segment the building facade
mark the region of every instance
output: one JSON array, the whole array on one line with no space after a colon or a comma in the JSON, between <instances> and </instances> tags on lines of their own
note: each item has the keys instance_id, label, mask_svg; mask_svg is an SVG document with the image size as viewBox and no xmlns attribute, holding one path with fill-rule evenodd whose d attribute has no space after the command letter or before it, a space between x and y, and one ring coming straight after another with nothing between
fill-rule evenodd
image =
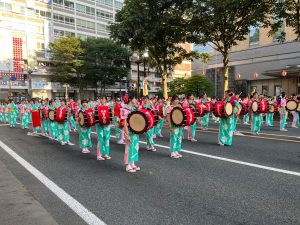
<instances>
[{"instance_id":1,"label":"building facade","mask_svg":"<svg viewBox=\"0 0 300 225\"><path fill-rule=\"evenodd\" d=\"M300 93L300 42L294 42L296 36L291 27L283 27L286 33L286 38L284 42L279 38L279 33L272 36L268 36L269 28L252 27L245 40L240 42L232 48L230 53L229 88L245 95L255 91L269 96L278 95L283 91L290 95ZM215 87L215 95L222 97L224 92L224 81L222 55L207 46L203 47L195 46L201 52L209 52L212 58L207 65L198 60L195 61L192 66L194 75L199 74L199 71L204 71L207 78L211 80Z\"/></svg>"}]
</instances>

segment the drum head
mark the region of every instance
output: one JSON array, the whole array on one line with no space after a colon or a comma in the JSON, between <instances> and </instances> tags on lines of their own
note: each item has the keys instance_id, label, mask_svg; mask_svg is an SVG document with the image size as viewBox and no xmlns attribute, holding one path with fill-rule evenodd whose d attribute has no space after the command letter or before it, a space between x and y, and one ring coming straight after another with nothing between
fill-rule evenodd
<instances>
[{"instance_id":1,"label":"drum head","mask_svg":"<svg viewBox=\"0 0 300 225\"><path fill-rule=\"evenodd\" d=\"M54 120L55 122L55 111L53 110L49 110L48 115L49 120L53 122Z\"/></svg>"},{"instance_id":2,"label":"drum head","mask_svg":"<svg viewBox=\"0 0 300 225\"><path fill-rule=\"evenodd\" d=\"M297 111L300 112L300 102L298 102L298 104Z\"/></svg>"},{"instance_id":3,"label":"drum head","mask_svg":"<svg viewBox=\"0 0 300 225\"><path fill-rule=\"evenodd\" d=\"M81 110L78 114L78 121L80 126L84 126L85 123L84 118L84 114Z\"/></svg>"},{"instance_id":4,"label":"drum head","mask_svg":"<svg viewBox=\"0 0 300 225\"><path fill-rule=\"evenodd\" d=\"M269 108L269 113L274 113L275 111L275 106L274 105L270 105Z\"/></svg>"},{"instance_id":5,"label":"drum head","mask_svg":"<svg viewBox=\"0 0 300 225\"><path fill-rule=\"evenodd\" d=\"M259 105L257 101L254 101L251 106L252 110L252 112L257 113L259 109Z\"/></svg>"},{"instance_id":6,"label":"drum head","mask_svg":"<svg viewBox=\"0 0 300 225\"><path fill-rule=\"evenodd\" d=\"M184 114L182 109L180 108L174 108L171 113L171 122L176 126L182 126L184 119Z\"/></svg>"},{"instance_id":7,"label":"drum head","mask_svg":"<svg viewBox=\"0 0 300 225\"><path fill-rule=\"evenodd\" d=\"M146 132L148 125L146 116L143 113L139 112L132 112L132 113L128 115L128 119L127 120L129 129L134 133L138 134L142 134Z\"/></svg>"},{"instance_id":8,"label":"drum head","mask_svg":"<svg viewBox=\"0 0 300 225\"><path fill-rule=\"evenodd\" d=\"M298 107L298 103L294 100L291 100L287 101L287 102L286 106L287 110L291 111L295 111Z\"/></svg>"},{"instance_id":9,"label":"drum head","mask_svg":"<svg viewBox=\"0 0 300 225\"><path fill-rule=\"evenodd\" d=\"M232 104L229 102L228 101L225 105L225 109L224 107L225 113L228 117L232 115L233 113L233 109L234 111Z\"/></svg>"}]
</instances>

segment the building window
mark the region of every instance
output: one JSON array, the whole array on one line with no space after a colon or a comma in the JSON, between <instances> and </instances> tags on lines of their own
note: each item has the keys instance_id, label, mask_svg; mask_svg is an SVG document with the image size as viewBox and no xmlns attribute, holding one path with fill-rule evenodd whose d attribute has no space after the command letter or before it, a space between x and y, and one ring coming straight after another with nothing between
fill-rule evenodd
<instances>
[{"instance_id":1,"label":"building window","mask_svg":"<svg viewBox=\"0 0 300 225\"><path fill-rule=\"evenodd\" d=\"M118 1L114 1L115 5L115 8L118 9L122 9L123 7L123 3Z\"/></svg>"},{"instance_id":2,"label":"building window","mask_svg":"<svg viewBox=\"0 0 300 225\"><path fill-rule=\"evenodd\" d=\"M97 9L96 12L97 17L103 18L109 20L113 20L113 13L109 13L109 12L103 10Z\"/></svg>"},{"instance_id":3,"label":"building window","mask_svg":"<svg viewBox=\"0 0 300 225\"><path fill-rule=\"evenodd\" d=\"M250 44L250 46L257 45L259 44L259 27L257 26L251 26L250 29L250 34L249 32L250 40L249 38Z\"/></svg>"},{"instance_id":4,"label":"building window","mask_svg":"<svg viewBox=\"0 0 300 225\"><path fill-rule=\"evenodd\" d=\"M267 86L262 86L262 94L268 96L269 94L269 87Z\"/></svg>"},{"instance_id":5,"label":"building window","mask_svg":"<svg viewBox=\"0 0 300 225\"><path fill-rule=\"evenodd\" d=\"M64 31L56 29L54 29L54 36L59 37L65 36L64 35Z\"/></svg>"},{"instance_id":6,"label":"building window","mask_svg":"<svg viewBox=\"0 0 300 225\"><path fill-rule=\"evenodd\" d=\"M76 9L79 13L80 12L91 15L95 15L95 9L91 7L79 4L76 4Z\"/></svg>"},{"instance_id":7,"label":"building window","mask_svg":"<svg viewBox=\"0 0 300 225\"><path fill-rule=\"evenodd\" d=\"M65 8L74 9L74 2L65 0L64 3Z\"/></svg>"},{"instance_id":8,"label":"building window","mask_svg":"<svg viewBox=\"0 0 300 225\"><path fill-rule=\"evenodd\" d=\"M72 24L72 26L75 22L74 18L72 17L61 15L57 14L53 14L53 18L55 22L70 24Z\"/></svg>"},{"instance_id":9,"label":"building window","mask_svg":"<svg viewBox=\"0 0 300 225\"><path fill-rule=\"evenodd\" d=\"M63 5L63 0L53 0L53 2L54 4Z\"/></svg>"},{"instance_id":10,"label":"building window","mask_svg":"<svg viewBox=\"0 0 300 225\"><path fill-rule=\"evenodd\" d=\"M102 4L110 6L113 6L113 0L96 0L96 2Z\"/></svg>"},{"instance_id":11,"label":"building window","mask_svg":"<svg viewBox=\"0 0 300 225\"><path fill-rule=\"evenodd\" d=\"M281 92L282 88L281 90L281 85L275 85L274 88L274 95L276 96L280 96Z\"/></svg>"},{"instance_id":12,"label":"building window","mask_svg":"<svg viewBox=\"0 0 300 225\"><path fill-rule=\"evenodd\" d=\"M9 3L0 2L0 11L12 11L12 5Z\"/></svg>"},{"instance_id":13,"label":"building window","mask_svg":"<svg viewBox=\"0 0 300 225\"><path fill-rule=\"evenodd\" d=\"M80 19L77 19L77 26L80 27L86 28L89 29L95 30L95 22L88 21Z\"/></svg>"}]
</instances>

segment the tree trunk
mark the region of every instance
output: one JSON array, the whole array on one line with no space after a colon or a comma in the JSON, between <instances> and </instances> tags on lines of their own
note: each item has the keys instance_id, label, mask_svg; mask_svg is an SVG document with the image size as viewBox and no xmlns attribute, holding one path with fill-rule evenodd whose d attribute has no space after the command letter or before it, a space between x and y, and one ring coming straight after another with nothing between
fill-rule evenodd
<instances>
[{"instance_id":1,"label":"tree trunk","mask_svg":"<svg viewBox=\"0 0 300 225\"><path fill-rule=\"evenodd\" d=\"M229 85L229 78L228 80L229 76L229 55L228 51L224 51L223 56L224 72L224 94L226 90L227 92Z\"/></svg>"}]
</instances>

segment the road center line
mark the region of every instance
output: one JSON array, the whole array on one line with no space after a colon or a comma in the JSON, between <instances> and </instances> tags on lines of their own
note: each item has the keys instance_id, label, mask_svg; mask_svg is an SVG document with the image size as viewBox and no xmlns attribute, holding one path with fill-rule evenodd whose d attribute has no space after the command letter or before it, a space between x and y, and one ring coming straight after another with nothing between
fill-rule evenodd
<instances>
[{"instance_id":1,"label":"road center line","mask_svg":"<svg viewBox=\"0 0 300 225\"><path fill-rule=\"evenodd\" d=\"M252 163L226 158L212 155L200 153L183 149L182 152L190 154L208 158L212 159L219 160L236 164L243 165L256 168L282 173L290 175L299 176L300 178L300 172L291 171L287 170L270 167ZM156 144L155 146L166 149L169 149L169 146L159 145L161 144ZM147 144L147 143L143 141L139 141L139 143L143 144ZM96 132L92 132L90 133L96 134ZM114 138L117 136L110 136Z\"/></svg>"},{"instance_id":2,"label":"road center line","mask_svg":"<svg viewBox=\"0 0 300 225\"><path fill-rule=\"evenodd\" d=\"M4 150L18 162L28 171L34 176L42 183L52 192L60 199L89 225L105 225L105 223L99 218L94 214L87 209L80 203L61 188L43 174L15 152L5 144L1 141L0 142L0 147Z\"/></svg>"}]
</instances>

